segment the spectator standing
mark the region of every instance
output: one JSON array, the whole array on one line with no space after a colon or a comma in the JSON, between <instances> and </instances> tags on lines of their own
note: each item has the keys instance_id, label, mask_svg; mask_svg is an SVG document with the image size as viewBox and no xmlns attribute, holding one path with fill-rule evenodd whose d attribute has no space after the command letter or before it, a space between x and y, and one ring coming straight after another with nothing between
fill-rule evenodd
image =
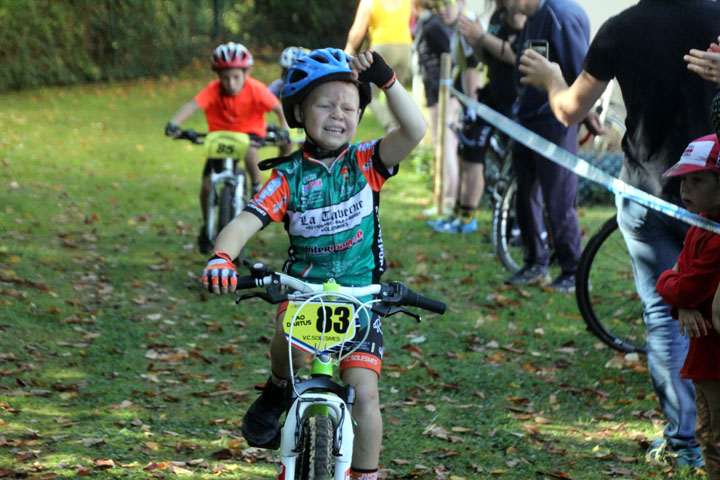
<instances>
[{"instance_id":1,"label":"spectator standing","mask_svg":"<svg viewBox=\"0 0 720 480\"><path fill-rule=\"evenodd\" d=\"M402 84L407 84L411 74L411 50L412 38L410 28L410 21L412 13L411 0L360 0L355 18L349 32L345 48L345 52L350 55L355 55L360 48L366 35L369 36L370 49L378 52L395 71L398 79ZM371 110L378 121L388 132L395 126L394 118L390 113L385 103L382 102L377 88L373 87L373 101L370 106Z\"/></svg>"},{"instance_id":2,"label":"spectator standing","mask_svg":"<svg viewBox=\"0 0 720 480\"><path fill-rule=\"evenodd\" d=\"M691 140L711 131L710 107L715 85L690 72L682 62L683 56L693 48L703 48L715 39L720 21L720 4L707 0L641 0L638 4L610 19L600 28L589 49L583 71L570 87L556 65L528 50L521 58L522 83L545 89L549 94L551 110L564 125L576 123L584 117L612 79L617 78L627 112L626 125L627 131L623 140L624 160L620 175L622 180L655 196L680 204L679 181L661 176L679 157ZM694 433L696 413L693 384L679 375L680 367L687 354L688 340L680 335L667 303L657 294L656 285L659 275L672 267L681 249L688 227L679 221L622 197L617 197L618 224L627 244L632 261L637 291L643 303L643 315L647 330L647 360L654 389L667 421L663 438L652 442L645 455L648 461L664 464L671 458L679 465L700 466L702 461ZM649 25L662 25L662 28L644 28Z\"/></svg>"},{"instance_id":3,"label":"spectator standing","mask_svg":"<svg viewBox=\"0 0 720 480\"><path fill-rule=\"evenodd\" d=\"M720 336L711 323L711 307L716 288L720 283L720 235L694 226L689 230L675 267L660 274L656 290L671 307L671 315L679 320L679 332L690 339L688 353L680 373L683 378L691 379L695 388L695 398L697 417L695 436L701 447L709 480L720 480ZM700 214L717 222L720 218L720 168L718 164L720 146L716 133L696 140L689 144L678 163L666 172L664 176L682 177L680 191L684 203L690 212Z\"/></svg>"},{"instance_id":4,"label":"spectator standing","mask_svg":"<svg viewBox=\"0 0 720 480\"><path fill-rule=\"evenodd\" d=\"M562 270L559 276L548 285L551 289L565 293L574 292L577 264L582 250L581 235L575 205L577 193L577 175L517 142L513 150L513 162L517 179L516 212L524 248L524 265L519 271L507 279L506 283L516 285L544 285L550 282L548 248L543 237L545 231L543 208L544 203L550 223L548 227L554 240L555 252ZM518 41L522 50L533 44L541 44L550 59L558 63L565 81L572 82L580 72L589 41L590 27L588 16L582 7L573 0L505 0L510 14L519 12L527 15L528 19ZM547 93L531 85L518 85L518 97L513 109L515 118L518 123L571 153L577 153L577 125L563 125L555 117L549 106ZM521 76L517 72L516 81Z\"/></svg>"},{"instance_id":5,"label":"spectator standing","mask_svg":"<svg viewBox=\"0 0 720 480\"><path fill-rule=\"evenodd\" d=\"M516 98L516 89L514 83L514 65L516 60L515 49L519 34L526 20L526 16L522 13L508 14L504 0L494 0L495 8L486 30L479 20L465 15L461 16L458 24L460 33L467 42L472 45L476 56L486 67L487 82L476 94L477 100L507 116L511 115L512 106ZM475 223L475 212L482 197L485 187L484 168L486 151L490 144L493 127L478 116L466 115L461 132L459 155L462 160L463 173L460 185L460 222L454 227L459 231L466 231L463 227L470 222Z\"/></svg>"},{"instance_id":6,"label":"spectator standing","mask_svg":"<svg viewBox=\"0 0 720 480\"><path fill-rule=\"evenodd\" d=\"M433 147L437 142L439 85L440 75L440 61L442 54L450 52L450 32L448 28L432 11L432 7L435 2L431 0L423 1L425 9L419 16L416 25L414 44L414 48L417 53L420 73L422 77L429 119L429 126ZM443 150L443 210L451 210L455 207L458 189L459 166L457 156L457 137L445 122L445 142ZM459 101L454 97L450 95L447 106L447 119L456 119L459 109Z\"/></svg>"},{"instance_id":7,"label":"spectator standing","mask_svg":"<svg viewBox=\"0 0 720 480\"><path fill-rule=\"evenodd\" d=\"M434 8L439 19L451 29L450 50L452 58L453 70L452 75L454 88L475 99L477 92L483 85L484 79L483 66L473 54L473 48L460 33L460 19L464 16L476 20L476 14L466 9L466 0L440 0L435 2ZM480 197L474 203L471 198L474 190L469 184L475 184L478 178L484 178L484 166L481 159L469 155L460 146L457 153L460 157L459 188L457 199L453 212L448 217L429 223L435 231L450 233L471 233L477 231L477 223L473 215ZM463 108L464 123L474 122L475 113L472 109ZM477 138L468 138L473 143Z\"/></svg>"}]
</instances>

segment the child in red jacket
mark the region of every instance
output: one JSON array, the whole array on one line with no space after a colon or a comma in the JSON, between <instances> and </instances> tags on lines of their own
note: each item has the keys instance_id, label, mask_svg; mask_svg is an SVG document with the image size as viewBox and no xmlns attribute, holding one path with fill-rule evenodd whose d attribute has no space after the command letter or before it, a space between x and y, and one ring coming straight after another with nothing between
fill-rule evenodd
<instances>
[{"instance_id":1,"label":"child in red jacket","mask_svg":"<svg viewBox=\"0 0 720 480\"><path fill-rule=\"evenodd\" d=\"M679 320L680 332L690 338L688 353L680 373L685 378L691 379L695 387L697 413L696 422L696 438L701 447L709 479L720 480L720 336L710 320L713 297L720 281L720 235L694 226L687 233L684 245L674 269L663 272L657 283L657 291L670 306L672 315ZM717 135L713 134L697 139L689 144L678 163L666 172L664 176L681 176L681 194L683 202L690 212L699 214L715 221L720 221L720 146Z\"/></svg>"}]
</instances>

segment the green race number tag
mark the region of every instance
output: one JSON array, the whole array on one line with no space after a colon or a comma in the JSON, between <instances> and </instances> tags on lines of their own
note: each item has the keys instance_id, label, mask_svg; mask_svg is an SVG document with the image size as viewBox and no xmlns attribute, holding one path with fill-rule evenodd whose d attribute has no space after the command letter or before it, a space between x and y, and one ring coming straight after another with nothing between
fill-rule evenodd
<instances>
[{"instance_id":1,"label":"green race number tag","mask_svg":"<svg viewBox=\"0 0 720 480\"><path fill-rule=\"evenodd\" d=\"M328 351L354 338L356 326L354 321L355 309L354 304L333 302L312 302L290 301L283 320L283 325L286 337L291 343L301 349L310 353L319 353ZM294 316L296 320L292 326L292 338L290 334L290 327Z\"/></svg>"},{"instance_id":2,"label":"green race number tag","mask_svg":"<svg viewBox=\"0 0 720 480\"><path fill-rule=\"evenodd\" d=\"M236 160L243 160L250 145L250 140L248 135L244 133L224 131L209 132L204 141L207 151L206 158L232 158Z\"/></svg>"}]
</instances>

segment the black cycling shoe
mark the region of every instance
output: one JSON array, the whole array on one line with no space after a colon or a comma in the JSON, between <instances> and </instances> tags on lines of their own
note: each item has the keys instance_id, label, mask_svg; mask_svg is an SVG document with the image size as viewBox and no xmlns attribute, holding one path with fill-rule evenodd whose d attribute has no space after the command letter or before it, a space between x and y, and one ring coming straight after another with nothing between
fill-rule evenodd
<instances>
[{"instance_id":1,"label":"black cycling shoe","mask_svg":"<svg viewBox=\"0 0 720 480\"><path fill-rule=\"evenodd\" d=\"M259 448L274 449L279 448L281 427L279 420L281 416L289 407L291 402L290 391L290 382L285 386L279 386L272 382L271 376L262 389L262 395L251 405L243 419L241 430L244 437L250 446Z\"/></svg>"},{"instance_id":2,"label":"black cycling shoe","mask_svg":"<svg viewBox=\"0 0 720 480\"><path fill-rule=\"evenodd\" d=\"M214 244L210 239L207 234L207 229L205 224L201 228L197 238L198 246L200 253L205 254L209 253L213 250Z\"/></svg>"}]
</instances>

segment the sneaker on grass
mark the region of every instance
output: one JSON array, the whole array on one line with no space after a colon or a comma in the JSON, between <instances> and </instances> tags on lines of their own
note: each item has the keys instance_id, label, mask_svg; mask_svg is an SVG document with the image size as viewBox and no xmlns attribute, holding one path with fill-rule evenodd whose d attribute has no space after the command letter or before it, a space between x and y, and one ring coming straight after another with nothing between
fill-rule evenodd
<instances>
[{"instance_id":1,"label":"sneaker on grass","mask_svg":"<svg viewBox=\"0 0 720 480\"><path fill-rule=\"evenodd\" d=\"M506 284L519 286L523 285L538 286L543 286L548 284L551 280L547 266L532 264L525 264L519 271L507 278L504 282Z\"/></svg>"},{"instance_id":2,"label":"sneaker on grass","mask_svg":"<svg viewBox=\"0 0 720 480\"><path fill-rule=\"evenodd\" d=\"M653 441L649 446L645 454L645 460L650 463L661 466L670 466L672 465L680 467L701 468L704 464L700 449L700 447L671 450L667 442L664 438L660 438Z\"/></svg>"},{"instance_id":3,"label":"sneaker on grass","mask_svg":"<svg viewBox=\"0 0 720 480\"><path fill-rule=\"evenodd\" d=\"M546 286L546 288L554 292L561 293L575 293L575 287L576 279L574 273L561 273L558 277Z\"/></svg>"}]
</instances>

